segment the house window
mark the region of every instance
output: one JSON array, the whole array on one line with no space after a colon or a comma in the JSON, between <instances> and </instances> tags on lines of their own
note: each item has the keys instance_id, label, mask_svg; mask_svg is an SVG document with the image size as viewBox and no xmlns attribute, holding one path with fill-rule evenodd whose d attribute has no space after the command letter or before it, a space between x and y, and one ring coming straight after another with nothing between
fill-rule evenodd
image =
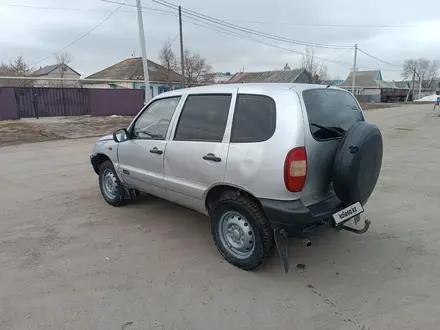
<instances>
[{"instance_id":1,"label":"house window","mask_svg":"<svg viewBox=\"0 0 440 330\"><path fill-rule=\"evenodd\" d=\"M160 94L168 91L171 89L167 86L158 86L158 94Z\"/></svg>"},{"instance_id":2,"label":"house window","mask_svg":"<svg viewBox=\"0 0 440 330\"><path fill-rule=\"evenodd\" d=\"M154 90L153 86L150 85L151 95L152 99L154 96ZM141 85L140 87L141 89L145 89L145 85Z\"/></svg>"}]
</instances>

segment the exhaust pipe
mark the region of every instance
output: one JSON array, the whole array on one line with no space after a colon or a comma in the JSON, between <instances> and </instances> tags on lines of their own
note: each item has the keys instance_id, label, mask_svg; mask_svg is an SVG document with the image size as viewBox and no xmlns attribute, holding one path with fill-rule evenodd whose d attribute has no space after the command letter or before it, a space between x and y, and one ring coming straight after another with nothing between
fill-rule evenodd
<instances>
[{"instance_id":1,"label":"exhaust pipe","mask_svg":"<svg viewBox=\"0 0 440 330\"><path fill-rule=\"evenodd\" d=\"M304 239L304 244L306 247L310 247L312 244L311 239L310 241L310 237L309 239L308 237Z\"/></svg>"}]
</instances>

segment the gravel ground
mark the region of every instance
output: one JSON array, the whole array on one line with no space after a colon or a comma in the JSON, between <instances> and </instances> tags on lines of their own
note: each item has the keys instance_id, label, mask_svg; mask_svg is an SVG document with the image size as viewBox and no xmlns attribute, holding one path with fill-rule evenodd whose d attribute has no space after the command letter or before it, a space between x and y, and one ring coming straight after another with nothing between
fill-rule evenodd
<instances>
[{"instance_id":1,"label":"gravel ground","mask_svg":"<svg viewBox=\"0 0 440 330\"><path fill-rule=\"evenodd\" d=\"M99 136L111 133L117 129L127 127L131 122L134 117L97 117L83 116L81 117L58 117L25 119L18 121L0 121L0 147L20 144L25 143L69 139L74 139Z\"/></svg>"},{"instance_id":2,"label":"gravel ground","mask_svg":"<svg viewBox=\"0 0 440 330\"><path fill-rule=\"evenodd\" d=\"M96 178L87 159L95 139L65 140L0 148L1 185L0 198L0 329L213 329L330 329L350 330L383 329L437 329L440 318L440 224L438 220L440 193L440 118L431 116L431 106L408 106L400 108L375 110L367 112L367 118L381 127L385 141L385 155L382 173L376 191L368 203L365 215L373 221L370 231L360 236L347 232L326 232L312 236L313 246L305 249L301 241L292 240L290 248L291 270L286 276L277 257L259 272L244 272L223 261L212 243L208 219L192 211L146 195L123 208L114 208L105 204L100 195Z\"/></svg>"}]
</instances>

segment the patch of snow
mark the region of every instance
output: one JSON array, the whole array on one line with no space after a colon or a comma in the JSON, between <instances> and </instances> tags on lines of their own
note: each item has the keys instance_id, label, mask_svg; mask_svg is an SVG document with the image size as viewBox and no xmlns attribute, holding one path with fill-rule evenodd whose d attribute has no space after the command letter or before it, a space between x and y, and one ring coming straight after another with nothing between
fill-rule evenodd
<instances>
[{"instance_id":1,"label":"patch of snow","mask_svg":"<svg viewBox=\"0 0 440 330\"><path fill-rule=\"evenodd\" d=\"M440 95L432 94L434 95L429 95L421 98L421 99L416 100L413 102L436 102L438 97L440 97Z\"/></svg>"},{"instance_id":2,"label":"patch of snow","mask_svg":"<svg viewBox=\"0 0 440 330\"><path fill-rule=\"evenodd\" d=\"M119 115L112 115L109 117L114 118L119 118L123 116Z\"/></svg>"}]
</instances>

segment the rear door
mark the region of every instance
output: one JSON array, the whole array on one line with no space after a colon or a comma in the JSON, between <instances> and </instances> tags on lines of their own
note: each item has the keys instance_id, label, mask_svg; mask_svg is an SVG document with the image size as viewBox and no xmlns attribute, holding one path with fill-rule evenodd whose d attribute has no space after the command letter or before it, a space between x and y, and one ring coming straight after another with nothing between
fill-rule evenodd
<instances>
[{"instance_id":1,"label":"rear door","mask_svg":"<svg viewBox=\"0 0 440 330\"><path fill-rule=\"evenodd\" d=\"M302 93L305 122L305 137L307 157L307 177L305 185L301 193L301 199L306 206L314 204L326 199L333 194L332 181L332 175L334 160L336 149L341 139L338 133L328 129L318 127L318 126L327 127L342 132L351 128L353 124L364 119L361 109L358 103L351 93L343 90L328 88L306 89Z\"/></svg>"},{"instance_id":2,"label":"rear door","mask_svg":"<svg viewBox=\"0 0 440 330\"><path fill-rule=\"evenodd\" d=\"M224 181L225 171L229 145L229 136L224 133L228 131L229 113L235 101L235 91L230 93L204 94L195 94L187 96L173 135L167 145L164 160L164 184L167 190L169 199L179 204L201 211L205 211L204 198L204 192L213 185Z\"/></svg>"}]
</instances>

